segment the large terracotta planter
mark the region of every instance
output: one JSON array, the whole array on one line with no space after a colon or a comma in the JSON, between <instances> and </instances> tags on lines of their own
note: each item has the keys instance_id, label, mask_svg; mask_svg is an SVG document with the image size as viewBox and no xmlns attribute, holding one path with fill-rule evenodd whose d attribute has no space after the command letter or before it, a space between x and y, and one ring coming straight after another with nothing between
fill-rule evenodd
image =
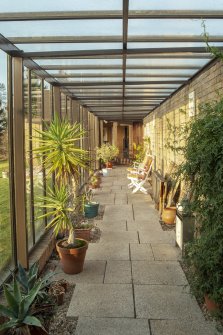
<instances>
[{"instance_id":1,"label":"large terracotta planter","mask_svg":"<svg viewBox=\"0 0 223 335\"><path fill-rule=\"evenodd\" d=\"M206 294L204 298L205 300L205 304L209 312L216 312L219 308L218 304L216 303L211 299L210 299L208 295Z\"/></svg>"},{"instance_id":2,"label":"large terracotta planter","mask_svg":"<svg viewBox=\"0 0 223 335\"><path fill-rule=\"evenodd\" d=\"M176 207L166 207L168 208L164 208L162 214L162 221L167 224L171 224L170 225L175 223L176 213Z\"/></svg>"},{"instance_id":3,"label":"large terracotta planter","mask_svg":"<svg viewBox=\"0 0 223 335\"><path fill-rule=\"evenodd\" d=\"M82 272L86 253L88 247L88 243L86 240L82 239L77 239L85 242L85 244L84 245L78 248L70 248L70 249L62 247L62 242L63 244L64 240L57 242L56 247L60 257L62 266L64 272L68 274L76 274Z\"/></svg>"},{"instance_id":4,"label":"large terracotta planter","mask_svg":"<svg viewBox=\"0 0 223 335\"><path fill-rule=\"evenodd\" d=\"M106 162L106 168L108 168L112 169L113 165L112 162Z\"/></svg>"},{"instance_id":5,"label":"large terracotta planter","mask_svg":"<svg viewBox=\"0 0 223 335\"><path fill-rule=\"evenodd\" d=\"M78 228L76 229L75 230L75 237L78 238L86 240L86 241L90 241L90 237L91 229L93 228L85 228L87 229L82 228Z\"/></svg>"}]
</instances>

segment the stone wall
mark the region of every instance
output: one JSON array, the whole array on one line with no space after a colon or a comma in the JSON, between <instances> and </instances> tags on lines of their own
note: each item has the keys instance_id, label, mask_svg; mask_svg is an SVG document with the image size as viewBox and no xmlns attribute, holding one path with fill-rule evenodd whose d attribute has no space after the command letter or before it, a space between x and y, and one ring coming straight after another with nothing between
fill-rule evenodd
<instances>
[{"instance_id":1,"label":"stone wall","mask_svg":"<svg viewBox=\"0 0 223 335\"><path fill-rule=\"evenodd\" d=\"M171 161L173 161L177 164L181 162L182 158L179 154L175 152L166 146L168 141L172 143L179 141L177 131L173 132L174 129L180 129L179 127L189 121L192 116L189 115L189 94L194 91L195 97L195 115L199 112L198 109L199 104L208 102L219 99L219 95L222 95L223 91L223 62L215 60L208 64L205 68L188 81L189 82L180 89L151 113L144 119L144 136L150 136L151 140L151 146L153 155L155 155L155 169L160 170L161 174L165 174Z\"/></svg>"}]
</instances>

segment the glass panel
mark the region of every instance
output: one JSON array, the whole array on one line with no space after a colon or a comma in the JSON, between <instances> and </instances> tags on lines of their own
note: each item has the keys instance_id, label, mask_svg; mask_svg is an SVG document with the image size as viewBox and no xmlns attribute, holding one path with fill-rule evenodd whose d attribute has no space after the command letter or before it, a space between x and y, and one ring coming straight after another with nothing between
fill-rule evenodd
<instances>
[{"instance_id":1,"label":"glass panel","mask_svg":"<svg viewBox=\"0 0 223 335\"><path fill-rule=\"evenodd\" d=\"M128 42L128 48L152 48L182 48L199 47L206 47L206 43L204 42L142 42L144 43L138 42ZM209 44L217 47L221 47L223 44L222 42L214 42ZM202 32L201 30L200 35Z\"/></svg>"},{"instance_id":2,"label":"glass panel","mask_svg":"<svg viewBox=\"0 0 223 335\"><path fill-rule=\"evenodd\" d=\"M72 120L71 111L71 99L67 98L67 116L68 120Z\"/></svg>"},{"instance_id":3,"label":"glass panel","mask_svg":"<svg viewBox=\"0 0 223 335\"><path fill-rule=\"evenodd\" d=\"M57 65L55 66L62 65L66 65L64 66L71 65L98 65L102 66L104 65L108 66L113 65L122 65L122 59L108 58L104 59L37 59L36 61L40 66L43 65Z\"/></svg>"},{"instance_id":4,"label":"glass panel","mask_svg":"<svg viewBox=\"0 0 223 335\"><path fill-rule=\"evenodd\" d=\"M107 36L111 34L111 26L112 28L112 35L120 36L122 33L122 20L117 19L111 20L105 20L60 20L38 21L21 21L10 23L12 22L0 22L0 30L2 34L6 37L17 37L15 36L23 37L46 36L89 36L87 35L96 36L100 35L103 36Z\"/></svg>"},{"instance_id":5,"label":"glass panel","mask_svg":"<svg viewBox=\"0 0 223 335\"><path fill-rule=\"evenodd\" d=\"M108 69L104 70L102 67L102 69L98 69L92 70L93 69L79 70L62 70L64 69L58 70L47 70L48 73L56 76L58 74L68 74L73 75L71 74L76 74L82 76L80 75L88 73L91 74L122 74L122 70L111 70L113 69L106 70Z\"/></svg>"},{"instance_id":6,"label":"glass panel","mask_svg":"<svg viewBox=\"0 0 223 335\"><path fill-rule=\"evenodd\" d=\"M156 59L155 57L153 58L148 58L150 59L142 58L127 58L127 66L153 66L189 66L187 67L193 66L197 66L201 67L205 65L209 60L203 59L171 59L171 56L170 58L162 59Z\"/></svg>"},{"instance_id":7,"label":"glass panel","mask_svg":"<svg viewBox=\"0 0 223 335\"><path fill-rule=\"evenodd\" d=\"M35 240L36 242L43 233L44 233L45 223L44 219L39 219L38 217L43 214L43 210L36 206L35 206L38 201L39 203L39 197L44 195L43 186L43 179L42 162L41 158L37 155L33 153L33 176L34 208L34 212L35 234ZM39 141L38 139L41 135L38 134L36 130L42 130L42 105L41 84L41 80L32 73L31 85L32 107L32 132L33 136L32 140L33 150L39 146Z\"/></svg>"},{"instance_id":8,"label":"glass panel","mask_svg":"<svg viewBox=\"0 0 223 335\"><path fill-rule=\"evenodd\" d=\"M61 94L61 114L62 118L66 118L67 114L66 98L66 95L62 93Z\"/></svg>"},{"instance_id":9,"label":"glass panel","mask_svg":"<svg viewBox=\"0 0 223 335\"><path fill-rule=\"evenodd\" d=\"M86 0L82 1L78 0L65 0L61 1L49 0L44 0L44 11L79 11L102 10L122 10L122 0L111 0L107 1L101 0L94 1L90 0ZM34 1L22 0L18 1L12 0L7 0L1 4L1 12L34 12L43 11L43 1Z\"/></svg>"},{"instance_id":10,"label":"glass panel","mask_svg":"<svg viewBox=\"0 0 223 335\"><path fill-rule=\"evenodd\" d=\"M202 20L180 19L159 19L159 21L156 19L129 19L128 29L129 35L148 35L148 32L154 32L155 30L156 35L174 35L176 32L176 26L178 35L201 35L203 32L202 24ZM216 19L206 19L205 22L207 30L210 35L221 35L221 29L218 28L222 25L222 20Z\"/></svg>"},{"instance_id":11,"label":"glass panel","mask_svg":"<svg viewBox=\"0 0 223 335\"><path fill-rule=\"evenodd\" d=\"M31 136L30 121L29 114L31 111L29 110L29 106L28 83L28 69L24 68L24 102L25 124L25 155L26 177L26 216L28 232L28 248L30 249L33 245L34 242L33 237L33 206L32 208L33 201L32 196L31 173L32 173L30 163L32 153L31 152Z\"/></svg>"},{"instance_id":12,"label":"glass panel","mask_svg":"<svg viewBox=\"0 0 223 335\"><path fill-rule=\"evenodd\" d=\"M171 83L171 81L178 81L185 80L185 81L189 78L187 77L183 77L183 76L179 78L178 76L177 78L171 77L154 77L150 76L146 77L139 77L141 76L135 77L127 76L127 81L126 81L128 84L128 81L143 81L141 82L146 81L167 81Z\"/></svg>"},{"instance_id":13,"label":"glass panel","mask_svg":"<svg viewBox=\"0 0 223 335\"><path fill-rule=\"evenodd\" d=\"M46 44L48 43L43 43L41 44L16 44L17 47L25 52L29 52L58 51L68 51L89 50L97 50L116 49L121 49L123 44L119 43L68 43L52 43Z\"/></svg>"},{"instance_id":14,"label":"glass panel","mask_svg":"<svg viewBox=\"0 0 223 335\"><path fill-rule=\"evenodd\" d=\"M217 0L213 1L211 0L207 0L204 2L203 0L199 0L193 1L194 0L180 1L172 0L164 1L150 0L148 3L148 0L130 0L129 3L129 9L132 10L169 10L173 9L174 10L184 9L191 10L212 10L223 9L223 1L221 0Z\"/></svg>"},{"instance_id":15,"label":"glass panel","mask_svg":"<svg viewBox=\"0 0 223 335\"><path fill-rule=\"evenodd\" d=\"M4 52L0 51L0 233L0 284L9 273L9 270L13 268L13 261L12 232L10 212L10 197L9 174L9 159L8 136L8 126L7 119L8 121L7 98L7 56Z\"/></svg>"},{"instance_id":16,"label":"glass panel","mask_svg":"<svg viewBox=\"0 0 223 335\"><path fill-rule=\"evenodd\" d=\"M72 82L78 83L78 82L82 83L87 82L117 82L122 81L122 78L99 78L101 77L95 78L64 78L58 78L57 76L57 80L61 82L61 83Z\"/></svg>"},{"instance_id":17,"label":"glass panel","mask_svg":"<svg viewBox=\"0 0 223 335\"><path fill-rule=\"evenodd\" d=\"M186 76L191 76L196 73L197 70L173 69L167 70L169 69L131 69L127 69L126 72L126 74L130 76L131 74L140 76L141 75L147 75L152 76L153 74L160 75L172 75L170 76L178 75L182 75L183 78L184 74Z\"/></svg>"}]
</instances>

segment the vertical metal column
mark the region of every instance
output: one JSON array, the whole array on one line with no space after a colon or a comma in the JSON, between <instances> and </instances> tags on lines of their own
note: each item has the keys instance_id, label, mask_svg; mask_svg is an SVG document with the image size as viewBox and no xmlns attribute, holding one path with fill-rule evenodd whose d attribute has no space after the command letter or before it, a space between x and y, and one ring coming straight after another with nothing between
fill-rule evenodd
<instances>
[{"instance_id":1,"label":"vertical metal column","mask_svg":"<svg viewBox=\"0 0 223 335\"><path fill-rule=\"evenodd\" d=\"M14 164L15 172L14 170L15 184L15 209L16 221L17 243L17 258L20 263L24 268L28 268L28 242L26 220L26 198L25 175L25 158L24 151L25 153L24 138L24 119L23 96L23 62L22 58L15 57L13 60L13 116L14 140Z\"/></svg>"}]
</instances>

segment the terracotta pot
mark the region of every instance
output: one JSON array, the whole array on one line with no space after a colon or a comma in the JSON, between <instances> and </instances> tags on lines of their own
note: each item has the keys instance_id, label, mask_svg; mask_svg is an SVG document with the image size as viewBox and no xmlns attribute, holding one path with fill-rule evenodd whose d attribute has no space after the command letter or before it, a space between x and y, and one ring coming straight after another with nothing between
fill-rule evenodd
<instances>
[{"instance_id":1,"label":"terracotta pot","mask_svg":"<svg viewBox=\"0 0 223 335\"><path fill-rule=\"evenodd\" d=\"M175 223L176 213L176 207L167 207L169 208L164 208L162 214L162 221L167 224L173 224Z\"/></svg>"},{"instance_id":2,"label":"terracotta pot","mask_svg":"<svg viewBox=\"0 0 223 335\"><path fill-rule=\"evenodd\" d=\"M112 169L113 165L112 162L106 162L106 168L108 168Z\"/></svg>"},{"instance_id":3,"label":"terracotta pot","mask_svg":"<svg viewBox=\"0 0 223 335\"><path fill-rule=\"evenodd\" d=\"M217 311L219 307L217 303L216 303L206 294L204 298L205 300L205 304L209 312L213 312Z\"/></svg>"},{"instance_id":4,"label":"terracotta pot","mask_svg":"<svg viewBox=\"0 0 223 335\"><path fill-rule=\"evenodd\" d=\"M77 238L79 239L77 240L83 240L85 243L85 245L81 247L77 248L65 248L61 246L64 241L64 240L57 242L56 247L60 257L62 266L64 272L68 274L76 274L82 272L86 253L88 247L88 243L86 240Z\"/></svg>"},{"instance_id":5,"label":"terracotta pot","mask_svg":"<svg viewBox=\"0 0 223 335\"><path fill-rule=\"evenodd\" d=\"M83 229L85 228L78 228L76 229L75 230L75 237L78 238L83 239L87 241L90 241L90 238L91 228Z\"/></svg>"},{"instance_id":6,"label":"terracotta pot","mask_svg":"<svg viewBox=\"0 0 223 335\"><path fill-rule=\"evenodd\" d=\"M94 184L89 184L89 188L94 189L101 187L100 186L100 182L98 182Z\"/></svg>"}]
</instances>

